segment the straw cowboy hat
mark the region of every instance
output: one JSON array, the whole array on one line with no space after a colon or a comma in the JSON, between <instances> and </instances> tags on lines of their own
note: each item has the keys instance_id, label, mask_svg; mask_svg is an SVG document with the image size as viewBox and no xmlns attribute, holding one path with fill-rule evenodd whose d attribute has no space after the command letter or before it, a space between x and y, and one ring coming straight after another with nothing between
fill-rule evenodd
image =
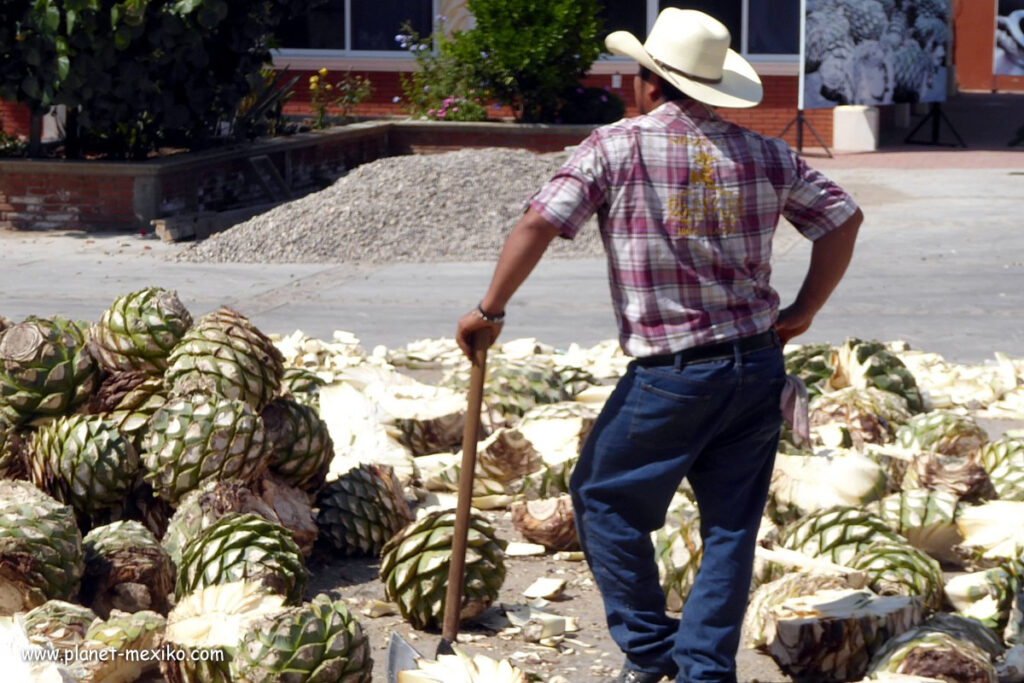
<instances>
[{"instance_id":1,"label":"straw cowboy hat","mask_svg":"<svg viewBox=\"0 0 1024 683\"><path fill-rule=\"evenodd\" d=\"M658 16L644 44L628 31L616 31L607 36L605 43L611 53L632 58L670 83L688 96L712 106L739 108L753 107L762 100L762 85L753 67L737 53L729 48L731 37L727 28L720 22L707 14L694 10L666 8Z\"/></svg>"}]
</instances>

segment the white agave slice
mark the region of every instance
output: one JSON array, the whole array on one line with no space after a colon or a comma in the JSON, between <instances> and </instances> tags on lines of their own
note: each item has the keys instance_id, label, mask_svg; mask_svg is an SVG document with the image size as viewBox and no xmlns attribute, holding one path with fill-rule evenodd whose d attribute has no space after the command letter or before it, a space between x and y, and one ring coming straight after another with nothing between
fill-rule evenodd
<instances>
[{"instance_id":1,"label":"white agave slice","mask_svg":"<svg viewBox=\"0 0 1024 683\"><path fill-rule=\"evenodd\" d=\"M813 456L777 454L772 477L771 490L776 501L806 513L841 505L857 506L880 498L886 492L887 476L883 467L872 459L855 451L837 450L819 450Z\"/></svg>"},{"instance_id":2,"label":"white agave slice","mask_svg":"<svg viewBox=\"0 0 1024 683\"><path fill-rule=\"evenodd\" d=\"M398 673L398 683L526 683L525 674L506 659L498 661L480 654L471 657L460 648L454 647L455 655L439 655L437 660L416 660L419 670L403 671Z\"/></svg>"},{"instance_id":3,"label":"white agave slice","mask_svg":"<svg viewBox=\"0 0 1024 683\"><path fill-rule=\"evenodd\" d=\"M284 596L270 593L261 584L240 581L210 586L194 592L184 597L168 615L165 640L170 643L198 648L235 647L241 636L250 625L262 616L280 611L284 608Z\"/></svg>"},{"instance_id":4,"label":"white agave slice","mask_svg":"<svg viewBox=\"0 0 1024 683\"><path fill-rule=\"evenodd\" d=\"M320 388L320 416L325 422L335 446L336 455L330 466L328 479L334 479L360 464L383 464L393 466L401 481L406 482L415 476L416 466L407 450L391 436L381 422L382 414L378 405L351 383L337 383Z\"/></svg>"},{"instance_id":5,"label":"white agave slice","mask_svg":"<svg viewBox=\"0 0 1024 683\"><path fill-rule=\"evenodd\" d=\"M1014 559L1020 557L1024 550L1024 501L1005 501L997 500L978 505L964 507L959 513L956 522L959 530L964 539L961 546L979 549L983 558L996 559Z\"/></svg>"}]
</instances>

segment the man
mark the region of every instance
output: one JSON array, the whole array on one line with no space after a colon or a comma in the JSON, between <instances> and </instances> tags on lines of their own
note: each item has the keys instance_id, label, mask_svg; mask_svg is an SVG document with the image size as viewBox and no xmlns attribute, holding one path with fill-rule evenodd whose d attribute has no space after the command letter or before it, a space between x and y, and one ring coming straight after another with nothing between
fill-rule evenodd
<instances>
[{"instance_id":1,"label":"man","mask_svg":"<svg viewBox=\"0 0 1024 683\"><path fill-rule=\"evenodd\" d=\"M493 341L500 331L506 304L556 235L570 239L595 211L607 252L611 292L624 352L635 357L599 416L573 474L571 488L580 540L603 599L610 633L627 658L618 681L735 681L735 658L750 585L756 533L764 506L781 423L780 398L785 376L781 344L806 330L845 272L863 215L846 192L806 166L785 144L722 121L709 106L748 107L761 101L761 84L751 66L729 48L730 34L721 23L697 11L664 9L643 45L628 32L614 32L605 41L611 52L637 59L641 68L633 83L640 116L597 129L534 198L502 249L490 287L476 309L459 319L457 338L466 355L478 331ZM684 476L690 481L700 512L704 557L679 621L667 615L649 535L663 524L669 502ZM771 240L781 214L814 243L808 274L794 303L780 311L778 294L769 286Z\"/></svg>"}]
</instances>

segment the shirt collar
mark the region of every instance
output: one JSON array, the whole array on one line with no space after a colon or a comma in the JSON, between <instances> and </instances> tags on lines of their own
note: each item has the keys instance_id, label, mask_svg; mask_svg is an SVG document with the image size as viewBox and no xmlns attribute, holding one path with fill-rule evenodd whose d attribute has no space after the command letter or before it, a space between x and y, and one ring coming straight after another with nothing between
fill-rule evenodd
<instances>
[{"instance_id":1,"label":"shirt collar","mask_svg":"<svg viewBox=\"0 0 1024 683\"><path fill-rule=\"evenodd\" d=\"M651 114L675 117L686 117L691 119L718 120L720 116L709 106L694 99L687 99L683 100L674 100L666 102L655 109Z\"/></svg>"}]
</instances>

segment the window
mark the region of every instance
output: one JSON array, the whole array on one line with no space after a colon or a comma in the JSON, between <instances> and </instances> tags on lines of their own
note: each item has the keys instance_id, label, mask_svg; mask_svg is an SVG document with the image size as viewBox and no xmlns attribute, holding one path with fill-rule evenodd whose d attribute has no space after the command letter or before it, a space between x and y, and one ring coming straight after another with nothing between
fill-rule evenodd
<instances>
[{"instance_id":1,"label":"window","mask_svg":"<svg viewBox=\"0 0 1024 683\"><path fill-rule=\"evenodd\" d=\"M747 53L752 54L799 54L800 15L800 0L748 0L747 41Z\"/></svg>"},{"instance_id":2,"label":"window","mask_svg":"<svg viewBox=\"0 0 1024 683\"><path fill-rule=\"evenodd\" d=\"M742 46L742 0L660 0L659 11L667 7L676 7L682 9L692 9L704 12L716 18L727 27L731 34L732 40L731 46L733 50L740 51Z\"/></svg>"},{"instance_id":3,"label":"window","mask_svg":"<svg viewBox=\"0 0 1024 683\"><path fill-rule=\"evenodd\" d=\"M631 31L642 41L660 11L667 7L673 7L703 11L720 20L729 30L732 36L731 48L745 55L777 55L796 56L799 52L800 0L603 0L602 16L608 31L623 29Z\"/></svg>"},{"instance_id":4,"label":"window","mask_svg":"<svg viewBox=\"0 0 1024 683\"><path fill-rule=\"evenodd\" d=\"M357 52L405 52L394 39L405 23L411 24L414 30L421 35L427 35L432 32L433 0L328 0L319 4L304 16L294 18L284 26L279 37L280 46L284 49L303 49Z\"/></svg>"}]
</instances>

